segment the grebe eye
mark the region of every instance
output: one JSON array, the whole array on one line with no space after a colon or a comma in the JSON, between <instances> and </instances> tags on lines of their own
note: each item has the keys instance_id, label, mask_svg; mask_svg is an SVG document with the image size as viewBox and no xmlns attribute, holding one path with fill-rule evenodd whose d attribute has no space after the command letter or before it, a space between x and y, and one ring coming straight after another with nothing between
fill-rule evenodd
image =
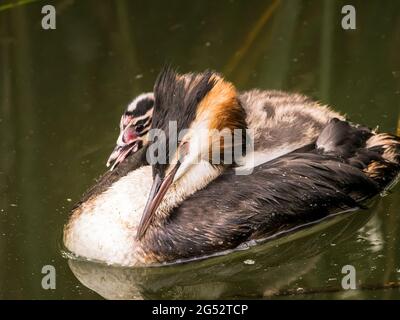
<instances>
[{"instance_id":1,"label":"grebe eye","mask_svg":"<svg viewBox=\"0 0 400 320\"><path fill-rule=\"evenodd\" d=\"M135 128L137 132L139 132L143 131L144 127L143 125L137 125Z\"/></svg>"},{"instance_id":2,"label":"grebe eye","mask_svg":"<svg viewBox=\"0 0 400 320\"><path fill-rule=\"evenodd\" d=\"M189 145L188 141L181 141L179 147L179 160L182 161L184 157L188 154L189 150Z\"/></svg>"}]
</instances>

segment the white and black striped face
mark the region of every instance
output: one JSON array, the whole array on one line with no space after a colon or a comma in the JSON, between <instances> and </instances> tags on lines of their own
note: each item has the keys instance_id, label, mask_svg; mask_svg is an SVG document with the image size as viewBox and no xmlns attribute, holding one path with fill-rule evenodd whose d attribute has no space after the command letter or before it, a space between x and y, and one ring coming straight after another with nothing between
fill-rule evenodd
<instances>
[{"instance_id":1,"label":"white and black striped face","mask_svg":"<svg viewBox=\"0 0 400 320\"><path fill-rule=\"evenodd\" d=\"M147 143L147 135L149 130L150 130L154 105L154 97L153 93L146 93L138 96L131 102L122 116L120 123L120 133L116 145L107 162L107 167L112 165L110 170L112 170L130 154L137 152L143 145Z\"/></svg>"}]
</instances>

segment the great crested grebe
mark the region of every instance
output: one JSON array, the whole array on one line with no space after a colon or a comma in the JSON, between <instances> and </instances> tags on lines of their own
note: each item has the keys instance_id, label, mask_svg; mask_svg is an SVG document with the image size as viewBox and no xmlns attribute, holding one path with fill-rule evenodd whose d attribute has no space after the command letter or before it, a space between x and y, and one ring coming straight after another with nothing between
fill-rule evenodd
<instances>
[{"instance_id":1,"label":"great crested grebe","mask_svg":"<svg viewBox=\"0 0 400 320\"><path fill-rule=\"evenodd\" d=\"M253 104L267 110L264 118L249 120L233 85L212 72L179 75L167 68L159 76L154 89L155 103L151 128L166 129L169 121L177 121L178 132L185 128L190 128L182 138L177 151L169 150L167 142L164 146L169 160L167 164L156 163L150 168L143 159L153 142L129 157L113 170L106 173L75 208L64 232L64 241L66 248L77 255L111 264L136 265L169 262L203 256L234 248L250 240L259 239L296 225L319 219L337 211L356 207L363 200L376 194L392 181L399 171L400 145L398 137L383 133L379 134L336 118L331 119L332 112L322 113L317 105L305 98L275 92L267 103L262 103L255 98ZM237 169L228 164L214 165L199 156L207 153L215 141L207 136L199 137L201 128L226 129L233 134L233 129L242 129L253 126L255 133L255 150L267 150L270 156L260 153L261 162L257 162L251 175L237 175ZM302 136L312 136L311 131L316 132L314 137L294 150L286 147L286 141L303 141ZM320 129L307 125L311 117L327 124ZM249 107L253 97L264 93L255 91L246 96ZM209 142L206 146L207 150L202 150L196 142L202 139ZM266 130L261 137L257 135L257 126ZM229 152L231 146L222 145L221 152ZM306 118L300 109L308 110ZM287 122L292 125L285 131Z\"/></svg>"}]
</instances>

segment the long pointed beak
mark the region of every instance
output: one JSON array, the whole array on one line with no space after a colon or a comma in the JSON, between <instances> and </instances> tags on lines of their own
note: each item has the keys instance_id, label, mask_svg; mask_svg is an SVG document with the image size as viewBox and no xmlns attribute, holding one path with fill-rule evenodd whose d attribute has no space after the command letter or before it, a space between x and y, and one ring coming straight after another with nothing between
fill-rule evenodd
<instances>
[{"instance_id":1,"label":"long pointed beak","mask_svg":"<svg viewBox=\"0 0 400 320\"><path fill-rule=\"evenodd\" d=\"M176 173L180 165L179 161L168 174L165 178L161 178L158 174L154 177L153 182L144 211L141 218L137 232L136 239L140 240L145 234L152 221L154 215L157 209L169 188L173 182Z\"/></svg>"}]
</instances>

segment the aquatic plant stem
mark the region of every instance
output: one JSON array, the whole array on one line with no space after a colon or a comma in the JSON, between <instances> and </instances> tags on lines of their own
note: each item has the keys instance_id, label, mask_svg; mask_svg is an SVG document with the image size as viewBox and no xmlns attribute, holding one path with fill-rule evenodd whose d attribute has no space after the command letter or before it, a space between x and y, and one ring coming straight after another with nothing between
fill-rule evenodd
<instances>
[{"instance_id":1,"label":"aquatic plant stem","mask_svg":"<svg viewBox=\"0 0 400 320\"><path fill-rule=\"evenodd\" d=\"M7 3L7 4L0 5L0 11L4 11L7 10L20 6L28 4L39 1L41 0L22 0L20 1Z\"/></svg>"},{"instance_id":2,"label":"aquatic plant stem","mask_svg":"<svg viewBox=\"0 0 400 320\"><path fill-rule=\"evenodd\" d=\"M270 19L280 3L280 0L274 0L272 4L268 7L266 9L262 14L248 34L246 38L244 39L243 44L234 54L228 62L226 67L223 74L227 74L236 68L236 67L245 55L255 40L257 36L269 19Z\"/></svg>"}]
</instances>

